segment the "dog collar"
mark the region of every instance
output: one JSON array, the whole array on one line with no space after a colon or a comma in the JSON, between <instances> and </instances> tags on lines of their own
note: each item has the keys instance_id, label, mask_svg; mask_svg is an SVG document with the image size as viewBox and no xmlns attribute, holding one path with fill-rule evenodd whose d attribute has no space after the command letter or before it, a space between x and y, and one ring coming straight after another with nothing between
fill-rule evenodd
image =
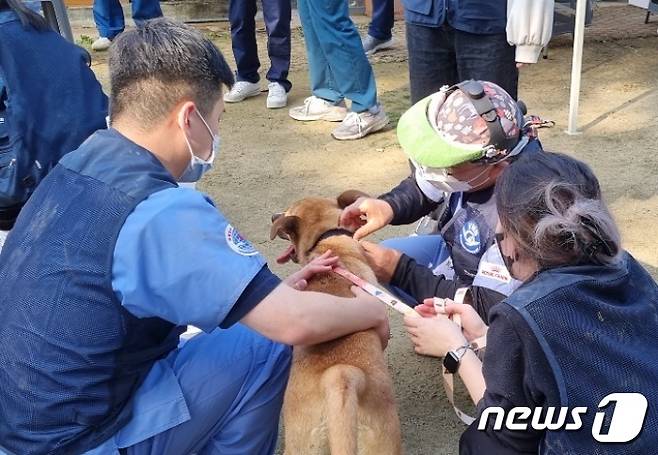
<instances>
[{"instance_id":1,"label":"dog collar","mask_svg":"<svg viewBox=\"0 0 658 455\"><path fill-rule=\"evenodd\" d=\"M308 252L314 250L321 241L334 236L338 236L345 235L353 238L353 232L343 228L334 228L336 229L331 229L327 231L320 235L311 248L309 248Z\"/></svg>"}]
</instances>

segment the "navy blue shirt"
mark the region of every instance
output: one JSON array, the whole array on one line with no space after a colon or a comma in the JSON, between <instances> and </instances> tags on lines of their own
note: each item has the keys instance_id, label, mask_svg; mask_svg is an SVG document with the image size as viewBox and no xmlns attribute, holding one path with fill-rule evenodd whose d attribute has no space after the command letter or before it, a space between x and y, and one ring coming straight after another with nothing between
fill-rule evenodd
<instances>
[{"instance_id":1,"label":"navy blue shirt","mask_svg":"<svg viewBox=\"0 0 658 455\"><path fill-rule=\"evenodd\" d=\"M83 49L69 42L51 29L40 31L28 26L23 26L15 13L7 9L0 9L0 222L0 229L10 229L20 209L39 183L64 155L78 148L83 141L96 130L105 128L105 120L108 110L108 101L89 65L89 54Z\"/></svg>"}]
</instances>

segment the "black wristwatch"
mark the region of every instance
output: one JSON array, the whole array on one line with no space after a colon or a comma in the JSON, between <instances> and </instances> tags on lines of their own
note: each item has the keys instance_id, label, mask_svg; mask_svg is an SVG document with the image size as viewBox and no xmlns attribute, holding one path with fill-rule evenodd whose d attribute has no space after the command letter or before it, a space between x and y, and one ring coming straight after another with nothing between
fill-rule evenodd
<instances>
[{"instance_id":1,"label":"black wristwatch","mask_svg":"<svg viewBox=\"0 0 658 455\"><path fill-rule=\"evenodd\" d=\"M472 349L469 342L453 351L449 351L446 355L443 360L443 365L447 372L451 374L455 374L458 370L460 365L461 360L469 349Z\"/></svg>"}]
</instances>

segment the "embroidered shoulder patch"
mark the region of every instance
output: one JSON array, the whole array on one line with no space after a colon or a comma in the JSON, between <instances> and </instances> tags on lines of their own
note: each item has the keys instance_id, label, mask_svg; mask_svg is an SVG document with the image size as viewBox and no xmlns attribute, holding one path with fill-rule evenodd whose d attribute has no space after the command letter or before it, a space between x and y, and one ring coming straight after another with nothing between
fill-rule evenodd
<instances>
[{"instance_id":1,"label":"embroidered shoulder patch","mask_svg":"<svg viewBox=\"0 0 658 455\"><path fill-rule=\"evenodd\" d=\"M250 256L257 255L258 252L249 241L243 238L237 230L231 224L227 224L225 231L225 235L226 241L228 245L232 250L241 255L246 256Z\"/></svg>"},{"instance_id":2,"label":"embroidered shoulder patch","mask_svg":"<svg viewBox=\"0 0 658 455\"><path fill-rule=\"evenodd\" d=\"M470 220L466 222L461 231L459 237L460 243L463 248L468 252L472 254L478 254L481 248L481 244L480 231L478 226L475 221Z\"/></svg>"}]
</instances>

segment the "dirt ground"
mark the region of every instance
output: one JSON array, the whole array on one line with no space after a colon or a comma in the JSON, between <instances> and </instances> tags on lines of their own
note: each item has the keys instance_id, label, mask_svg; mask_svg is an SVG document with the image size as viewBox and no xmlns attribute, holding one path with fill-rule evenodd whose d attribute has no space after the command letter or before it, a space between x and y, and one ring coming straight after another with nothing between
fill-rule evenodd
<instances>
[{"instance_id":1,"label":"dirt ground","mask_svg":"<svg viewBox=\"0 0 658 455\"><path fill-rule=\"evenodd\" d=\"M377 195L391 188L407 175L408 167L396 140L394 124L409 104L407 66L402 23L396 24L397 50L373 58L380 99L393 121L386 131L355 142L337 142L329 136L334 124L297 122L289 118L286 109L274 111L265 109L265 94L237 105L229 105L221 128L222 148L214 170L200 183L200 189L210 194L224 213L269 260L271 268L282 276L292 271L293 267L279 267L273 259L284 248L283 241L268 239L270 216L298 198L310 195L333 196L348 188L358 188ZM650 37L617 41L588 41L585 50L580 124L584 134L577 136L566 135L571 55L570 40L558 39L547 60L522 70L520 96L532 112L557 122L557 127L544 132L542 140L546 148L570 154L589 163L599 177L607 199L622 230L625 247L658 278L658 37ZM391 314L393 336L387 354L396 389L402 426L405 452L412 455L457 454L459 436L464 428L449 406L441 386L439 360L416 356L404 334L397 314ZM309 93L307 72L301 30L297 29L294 36L290 105L300 104ZM225 23L201 27L218 45L232 64L230 38ZM107 90L107 67L104 55L94 54L94 68ZM377 240L410 233L411 227L388 228L374 236ZM259 32L259 46L265 63L265 33ZM93 36L93 30L81 29L76 34ZM467 400L462 390L460 400L466 406Z\"/></svg>"}]
</instances>

